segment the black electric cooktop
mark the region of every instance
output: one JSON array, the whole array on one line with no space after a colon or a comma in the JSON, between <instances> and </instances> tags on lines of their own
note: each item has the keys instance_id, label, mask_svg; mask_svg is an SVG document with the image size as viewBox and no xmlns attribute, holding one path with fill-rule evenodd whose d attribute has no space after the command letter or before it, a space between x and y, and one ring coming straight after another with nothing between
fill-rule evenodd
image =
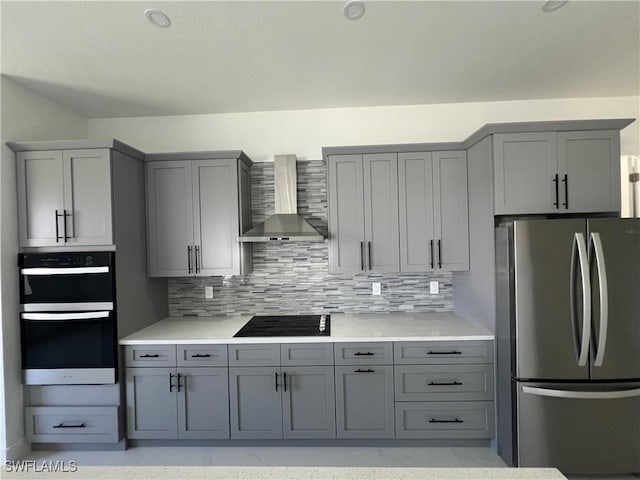
<instances>
[{"instance_id":1,"label":"black electric cooktop","mask_svg":"<svg viewBox=\"0 0 640 480\"><path fill-rule=\"evenodd\" d=\"M330 315L282 315L266 316L258 315L251 318L233 337L265 337L288 336L326 336L330 335Z\"/></svg>"}]
</instances>

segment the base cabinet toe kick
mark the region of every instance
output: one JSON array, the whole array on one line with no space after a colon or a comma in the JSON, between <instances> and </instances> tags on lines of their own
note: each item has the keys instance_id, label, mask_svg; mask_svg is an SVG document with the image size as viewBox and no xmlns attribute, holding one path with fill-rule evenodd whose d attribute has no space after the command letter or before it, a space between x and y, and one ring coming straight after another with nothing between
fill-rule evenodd
<instances>
[{"instance_id":1,"label":"base cabinet toe kick","mask_svg":"<svg viewBox=\"0 0 640 480\"><path fill-rule=\"evenodd\" d=\"M192 345L174 344L124 346L126 386L126 430L128 439L136 442L180 445L182 440L231 441L267 441L275 444L289 440L332 442L394 442L398 441L487 442L495 435L493 340L463 340L458 341L338 342ZM54 429L50 425L48 435L78 435L78 430Z\"/></svg>"}]
</instances>

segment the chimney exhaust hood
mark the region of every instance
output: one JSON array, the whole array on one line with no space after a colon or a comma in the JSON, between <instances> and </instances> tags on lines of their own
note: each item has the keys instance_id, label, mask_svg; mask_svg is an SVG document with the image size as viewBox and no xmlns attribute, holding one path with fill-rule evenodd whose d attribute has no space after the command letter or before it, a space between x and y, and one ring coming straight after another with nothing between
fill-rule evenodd
<instances>
[{"instance_id":1,"label":"chimney exhaust hood","mask_svg":"<svg viewBox=\"0 0 640 480\"><path fill-rule=\"evenodd\" d=\"M275 207L275 213L264 221L246 232L237 239L241 242L297 241L322 242L325 238L297 213L296 155L275 155L274 161Z\"/></svg>"}]
</instances>

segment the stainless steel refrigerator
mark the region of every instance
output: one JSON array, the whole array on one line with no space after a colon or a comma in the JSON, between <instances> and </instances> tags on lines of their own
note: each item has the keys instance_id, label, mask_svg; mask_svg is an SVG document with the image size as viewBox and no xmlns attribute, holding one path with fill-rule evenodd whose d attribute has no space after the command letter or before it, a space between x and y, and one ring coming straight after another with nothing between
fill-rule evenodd
<instances>
[{"instance_id":1,"label":"stainless steel refrigerator","mask_svg":"<svg viewBox=\"0 0 640 480\"><path fill-rule=\"evenodd\" d=\"M640 219L573 218L568 219L520 220L496 228L498 452L508 464L526 467L557 467L564 473L587 474L640 473Z\"/></svg>"}]
</instances>

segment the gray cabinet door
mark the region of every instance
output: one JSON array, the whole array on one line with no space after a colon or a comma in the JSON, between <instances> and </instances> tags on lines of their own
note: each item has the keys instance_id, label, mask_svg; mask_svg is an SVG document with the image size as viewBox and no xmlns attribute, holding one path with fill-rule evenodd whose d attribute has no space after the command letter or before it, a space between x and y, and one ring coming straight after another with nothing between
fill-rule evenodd
<instances>
[{"instance_id":1,"label":"gray cabinet door","mask_svg":"<svg viewBox=\"0 0 640 480\"><path fill-rule=\"evenodd\" d=\"M237 160L201 160L192 162L194 237L194 264L195 274L204 276L225 275L240 275L239 254L240 245L237 239L240 233L240 219L238 209L238 183Z\"/></svg>"},{"instance_id":2,"label":"gray cabinet door","mask_svg":"<svg viewBox=\"0 0 640 480\"><path fill-rule=\"evenodd\" d=\"M363 272L365 268L364 258L365 236L364 232L363 175L363 164L362 155L337 155L328 157L328 200L329 222L329 273L345 273L349 274Z\"/></svg>"},{"instance_id":3,"label":"gray cabinet door","mask_svg":"<svg viewBox=\"0 0 640 480\"><path fill-rule=\"evenodd\" d=\"M433 153L434 195L434 236L436 243L434 250L435 257L434 262L437 269L452 271L469 270L468 200L466 151L441 151Z\"/></svg>"},{"instance_id":4,"label":"gray cabinet door","mask_svg":"<svg viewBox=\"0 0 640 480\"><path fill-rule=\"evenodd\" d=\"M558 132L557 137L558 159L558 171L560 179L560 211L570 213L601 212L620 212L620 148L619 131L579 131L577 132Z\"/></svg>"},{"instance_id":5,"label":"gray cabinet door","mask_svg":"<svg viewBox=\"0 0 640 480\"><path fill-rule=\"evenodd\" d=\"M365 238L365 262L367 270L380 273L389 272L399 272L399 234L398 211L398 179L397 154L373 154L363 155L364 196Z\"/></svg>"},{"instance_id":6,"label":"gray cabinet door","mask_svg":"<svg viewBox=\"0 0 640 480\"><path fill-rule=\"evenodd\" d=\"M175 368L166 368L150 367L148 368L126 368L127 427L129 439L177 439L177 379Z\"/></svg>"},{"instance_id":7,"label":"gray cabinet door","mask_svg":"<svg viewBox=\"0 0 640 480\"><path fill-rule=\"evenodd\" d=\"M231 367L229 371L230 430L231 438L248 439L267 439L282 438L282 378L279 367Z\"/></svg>"},{"instance_id":8,"label":"gray cabinet door","mask_svg":"<svg viewBox=\"0 0 640 480\"><path fill-rule=\"evenodd\" d=\"M494 190L495 198L494 211L495 215L512 214L558 213L559 209L553 204L557 201L556 192L557 166L556 133L552 132L496 134L493 137L494 159Z\"/></svg>"},{"instance_id":9,"label":"gray cabinet door","mask_svg":"<svg viewBox=\"0 0 640 480\"><path fill-rule=\"evenodd\" d=\"M70 246L91 245L109 245L113 243L112 201L111 174L111 154L109 149L63 150L64 194L64 209L69 216L60 220L62 231L69 237L64 244Z\"/></svg>"},{"instance_id":10,"label":"gray cabinet door","mask_svg":"<svg viewBox=\"0 0 640 480\"><path fill-rule=\"evenodd\" d=\"M191 167L191 163L183 161L164 161L160 162L148 162L147 167L147 201L148 223L148 264L149 276L189 276L189 265L193 257L189 258L188 248L193 246L193 201Z\"/></svg>"},{"instance_id":11,"label":"gray cabinet door","mask_svg":"<svg viewBox=\"0 0 640 480\"><path fill-rule=\"evenodd\" d=\"M337 438L391 438L395 436L394 417L394 403L393 366L335 366L336 384L336 412Z\"/></svg>"},{"instance_id":12,"label":"gray cabinet door","mask_svg":"<svg viewBox=\"0 0 640 480\"><path fill-rule=\"evenodd\" d=\"M184 368L178 368L180 387L177 397L178 405L178 438L191 439L229 438L228 370L224 367L204 367Z\"/></svg>"},{"instance_id":13,"label":"gray cabinet door","mask_svg":"<svg viewBox=\"0 0 640 480\"><path fill-rule=\"evenodd\" d=\"M283 430L284 438L335 438L336 434L334 382L334 371L333 366L300 366L283 368L283 379L286 386L283 390Z\"/></svg>"},{"instance_id":14,"label":"gray cabinet door","mask_svg":"<svg viewBox=\"0 0 640 480\"><path fill-rule=\"evenodd\" d=\"M16 156L17 163L19 232L19 242L21 247L60 246L65 242L56 241L56 233L61 234L62 230L62 223L56 215L56 211L62 215L64 207L62 155L62 151L36 151L32 152L18 152Z\"/></svg>"},{"instance_id":15,"label":"gray cabinet door","mask_svg":"<svg viewBox=\"0 0 640 480\"><path fill-rule=\"evenodd\" d=\"M427 152L398 153L399 197L400 258L400 270L404 272L421 272L433 270L435 263L435 246L436 238L434 232L434 199L432 153Z\"/></svg>"}]
</instances>

